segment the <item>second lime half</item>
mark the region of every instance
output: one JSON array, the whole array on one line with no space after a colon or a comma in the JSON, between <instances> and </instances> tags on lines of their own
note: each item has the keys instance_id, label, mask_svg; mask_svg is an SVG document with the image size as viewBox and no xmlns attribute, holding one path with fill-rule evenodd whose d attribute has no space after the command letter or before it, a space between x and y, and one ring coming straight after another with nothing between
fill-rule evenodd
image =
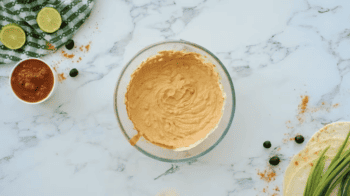
<instances>
[{"instance_id":1,"label":"second lime half","mask_svg":"<svg viewBox=\"0 0 350 196\"><path fill-rule=\"evenodd\" d=\"M36 19L39 26L41 30L48 33L52 33L58 30L60 27L62 23L62 19L60 14L55 8L49 7L43 7L39 12Z\"/></svg>"}]
</instances>

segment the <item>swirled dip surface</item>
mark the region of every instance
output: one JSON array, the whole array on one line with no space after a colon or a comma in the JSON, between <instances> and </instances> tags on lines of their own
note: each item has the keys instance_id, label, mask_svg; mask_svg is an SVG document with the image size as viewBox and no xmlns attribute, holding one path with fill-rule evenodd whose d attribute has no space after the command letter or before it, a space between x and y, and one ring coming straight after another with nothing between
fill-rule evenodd
<instances>
[{"instance_id":1,"label":"swirled dip surface","mask_svg":"<svg viewBox=\"0 0 350 196\"><path fill-rule=\"evenodd\" d=\"M144 61L132 75L125 97L125 102L128 115L138 133L129 141L133 146L141 136L152 143L159 146L170 149L175 149L185 147L192 145L206 137L212 130L216 128L222 116L224 100L223 91L220 86L218 73L214 71L215 65L203 61L200 54L194 53L187 53L180 51L161 51L158 55L151 57Z\"/></svg>"}]
</instances>

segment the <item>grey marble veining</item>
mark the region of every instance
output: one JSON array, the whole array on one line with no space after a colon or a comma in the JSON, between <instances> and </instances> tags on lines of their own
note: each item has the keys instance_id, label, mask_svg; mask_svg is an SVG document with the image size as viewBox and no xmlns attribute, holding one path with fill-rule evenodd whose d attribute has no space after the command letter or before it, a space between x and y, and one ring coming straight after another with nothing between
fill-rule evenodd
<instances>
[{"instance_id":1,"label":"grey marble veining","mask_svg":"<svg viewBox=\"0 0 350 196\"><path fill-rule=\"evenodd\" d=\"M208 195L282 195L284 171L289 163L291 157L301 150L312 135L327 123L350 120L350 35L350 2L345 0L333 1L324 0L264 1L254 0L240 1L218 0L169 1L141 0L115 0L107 1L97 0L93 13L74 38L77 47L70 52L63 48L43 58L67 78L60 83L54 98L46 103L34 106L23 105L13 97L8 81L10 71L14 64L1 65L0 73L0 196L35 195L130 195L179 195L183 196ZM199 44L213 52L227 67L235 86L237 106L234 121L224 140L208 154L192 162L171 164L157 161L145 156L132 147L120 132L113 110L113 93L121 68L140 50L150 44L169 39L182 39ZM309 96L309 101L305 113L300 113L301 96ZM270 166L268 162L273 155L279 155L282 161L278 166ZM291 140L297 134L304 134L306 142L298 144ZM71 68L79 69L79 76L71 79L68 74ZM265 140L270 140L273 146L265 150L262 145ZM64 58L62 51L76 55L73 59ZM270 180L264 174L276 173ZM78 47L90 45L89 51Z\"/></svg>"}]
</instances>

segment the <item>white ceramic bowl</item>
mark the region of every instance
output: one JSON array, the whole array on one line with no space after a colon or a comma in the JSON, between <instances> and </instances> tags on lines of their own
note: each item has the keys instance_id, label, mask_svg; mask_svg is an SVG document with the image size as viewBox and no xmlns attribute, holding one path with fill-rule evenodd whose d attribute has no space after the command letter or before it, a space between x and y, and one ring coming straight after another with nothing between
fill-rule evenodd
<instances>
[{"instance_id":1,"label":"white ceramic bowl","mask_svg":"<svg viewBox=\"0 0 350 196\"><path fill-rule=\"evenodd\" d=\"M46 101L52 97L56 89L58 82L58 76L56 72L54 70L48 63L41 59L37 58L28 58L21 61L20 61L15 65L10 73L9 80L10 87L13 94L17 99L23 103L33 105L42 103ZM28 102L19 98L15 93L12 88L11 82L12 76L13 73L16 67L23 62L27 60L37 60L41 61L47 65L49 65L48 66L52 72L54 77L54 82L53 87L51 91L48 96L44 99L37 102Z\"/></svg>"}]
</instances>

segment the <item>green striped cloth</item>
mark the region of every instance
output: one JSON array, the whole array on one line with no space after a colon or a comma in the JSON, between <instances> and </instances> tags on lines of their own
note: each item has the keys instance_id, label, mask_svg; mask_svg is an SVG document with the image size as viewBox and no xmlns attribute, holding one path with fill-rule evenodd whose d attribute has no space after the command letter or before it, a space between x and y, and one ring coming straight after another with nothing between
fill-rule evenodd
<instances>
[{"instance_id":1,"label":"green striped cloth","mask_svg":"<svg viewBox=\"0 0 350 196\"><path fill-rule=\"evenodd\" d=\"M0 64L15 62L19 61L23 59L33 57L37 58L48 54L51 52L56 50L65 44L70 39L71 39L78 29L85 21L89 16L94 5L94 0L0 0L0 29L4 26L11 23L15 23L22 27L26 34L26 43L22 48L14 50L7 49L0 41ZM43 32L39 27L36 21L37 13L44 7L52 7L58 10L62 18L62 24L59 30L51 34ZM55 50L52 49L54 45Z\"/></svg>"}]
</instances>

